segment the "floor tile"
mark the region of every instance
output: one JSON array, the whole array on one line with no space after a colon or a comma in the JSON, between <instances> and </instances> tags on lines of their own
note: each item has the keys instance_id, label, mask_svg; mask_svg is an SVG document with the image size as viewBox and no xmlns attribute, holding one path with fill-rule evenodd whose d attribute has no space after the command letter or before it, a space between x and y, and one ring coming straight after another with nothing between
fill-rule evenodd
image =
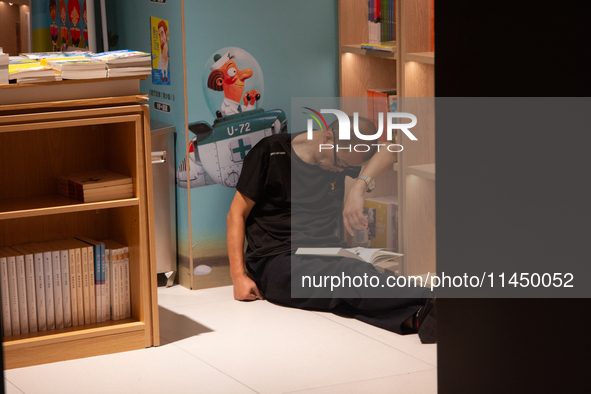
<instances>
[{"instance_id":1,"label":"floor tile","mask_svg":"<svg viewBox=\"0 0 591 394\"><path fill-rule=\"evenodd\" d=\"M384 394L398 393L411 394L437 394L437 369L429 370L399 375L350 383L324 387L289 393L292 394L356 394L361 393Z\"/></svg>"},{"instance_id":2,"label":"floor tile","mask_svg":"<svg viewBox=\"0 0 591 394\"><path fill-rule=\"evenodd\" d=\"M10 382L8 380L4 379L5 390L4 393L7 394L24 394L24 393Z\"/></svg>"},{"instance_id":3,"label":"floor tile","mask_svg":"<svg viewBox=\"0 0 591 394\"><path fill-rule=\"evenodd\" d=\"M190 290L180 285L176 285L171 287L158 287L158 304L162 306L169 307L194 304L202 302L207 302L233 299L233 291L232 286L229 286L198 290Z\"/></svg>"},{"instance_id":4,"label":"floor tile","mask_svg":"<svg viewBox=\"0 0 591 394\"><path fill-rule=\"evenodd\" d=\"M365 323L355 319L339 316L331 313L321 312L314 312L324 317L354 330L358 332L399 350L423 361L433 366L437 366L437 344L422 344L417 334L404 335L400 335Z\"/></svg>"},{"instance_id":5,"label":"floor tile","mask_svg":"<svg viewBox=\"0 0 591 394\"><path fill-rule=\"evenodd\" d=\"M5 371L5 376L26 394L39 393L79 394L106 393L192 393L198 392L209 393L254 393L254 391L175 346L170 344L159 347L43 365Z\"/></svg>"},{"instance_id":6,"label":"floor tile","mask_svg":"<svg viewBox=\"0 0 591 394\"><path fill-rule=\"evenodd\" d=\"M180 335L171 327L161 330L162 337L260 393L279 393L378 378L432 369L433 366L357 331L312 312L277 306L265 301L243 302L230 300L173 307L169 311L180 320L193 320L192 327Z\"/></svg>"}]
</instances>

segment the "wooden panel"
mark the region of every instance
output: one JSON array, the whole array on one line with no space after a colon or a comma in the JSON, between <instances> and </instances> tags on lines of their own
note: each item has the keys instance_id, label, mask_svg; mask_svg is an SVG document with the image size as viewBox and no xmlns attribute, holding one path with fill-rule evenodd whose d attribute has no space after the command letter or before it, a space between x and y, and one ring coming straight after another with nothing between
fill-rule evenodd
<instances>
[{"instance_id":1,"label":"wooden panel","mask_svg":"<svg viewBox=\"0 0 591 394\"><path fill-rule=\"evenodd\" d=\"M406 189L405 224L404 228L405 234L406 275L423 274L429 272L434 273L436 268L435 259L435 182L427 179L412 175L408 175L406 181Z\"/></svg>"},{"instance_id":2,"label":"wooden panel","mask_svg":"<svg viewBox=\"0 0 591 394\"><path fill-rule=\"evenodd\" d=\"M340 95L343 97L366 97L368 89L396 89L396 61L388 59L357 55L350 53L343 53L341 56L342 65L341 84L341 91Z\"/></svg>"},{"instance_id":3,"label":"wooden panel","mask_svg":"<svg viewBox=\"0 0 591 394\"><path fill-rule=\"evenodd\" d=\"M71 109L85 107L89 108L98 106L111 105L120 105L145 102L149 100L148 95L142 94L135 95L114 97L106 97L90 99L68 100L37 103L13 104L0 106L0 115L11 114L21 114L33 111L40 112L58 109Z\"/></svg>"},{"instance_id":4,"label":"wooden panel","mask_svg":"<svg viewBox=\"0 0 591 394\"><path fill-rule=\"evenodd\" d=\"M368 42L369 35L368 30L368 4L366 0L339 0L338 4L339 10L339 45L347 45L364 43Z\"/></svg>"},{"instance_id":5,"label":"wooden panel","mask_svg":"<svg viewBox=\"0 0 591 394\"><path fill-rule=\"evenodd\" d=\"M434 65L424 64L413 62L406 62L404 67L405 71L405 97L435 97L434 76Z\"/></svg>"},{"instance_id":6,"label":"wooden panel","mask_svg":"<svg viewBox=\"0 0 591 394\"><path fill-rule=\"evenodd\" d=\"M144 342L145 332L142 330L132 332L110 335L106 335L85 339L75 340L59 343L42 343L37 346L15 349L10 346L4 346L4 360L6 369L10 369L81 358L109 354L119 352L141 349L145 347Z\"/></svg>"},{"instance_id":7,"label":"wooden panel","mask_svg":"<svg viewBox=\"0 0 591 394\"><path fill-rule=\"evenodd\" d=\"M407 53L405 56L405 61L413 61L421 63L434 65L435 63L435 57L434 52L419 52L415 53Z\"/></svg>"},{"instance_id":8,"label":"wooden panel","mask_svg":"<svg viewBox=\"0 0 591 394\"><path fill-rule=\"evenodd\" d=\"M118 207L139 205L139 199L135 198L85 203L57 194L53 195L47 195L41 196L13 198L0 200L0 220L30 217L42 215L51 215L76 212L89 211Z\"/></svg>"},{"instance_id":9,"label":"wooden panel","mask_svg":"<svg viewBox=\"0 0 591 394\"><path fill-rule=\"evenodd\" d=\"M431 0L405 0L400 2L402 17L402 43L404 46L404 53L421 52L427 52L431 50Z\"/></svg>"}]
</instances>

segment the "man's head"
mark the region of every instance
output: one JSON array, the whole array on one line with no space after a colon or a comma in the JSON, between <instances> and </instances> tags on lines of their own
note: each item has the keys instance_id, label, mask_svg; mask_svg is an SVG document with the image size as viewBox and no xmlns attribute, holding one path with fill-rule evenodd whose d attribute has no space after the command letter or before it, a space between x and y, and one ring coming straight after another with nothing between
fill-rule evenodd
<instances>
[{"instance_id":1,"label":"man's head","mask_svg":"<svg viewBox=\"0 0 591 394\"><path fill-rule=\"evenodd\" d=\"M340 172L350 167L360 167L376 153L377 149L373 144L377 144L377 140L371 141L362 140L353 132L354 122L353 117L349 117L351 128L351 136L350 140L339 140L339 122L335 121L328 126L328 130L324 134L322 140L322 146L319 151L319 158L318 162L321 167L331 171ZM366 135L376 135L376 130L375 125L369 119L362 117L358 117L358 129L361 134Z\"/></svg>"}]
</instances>

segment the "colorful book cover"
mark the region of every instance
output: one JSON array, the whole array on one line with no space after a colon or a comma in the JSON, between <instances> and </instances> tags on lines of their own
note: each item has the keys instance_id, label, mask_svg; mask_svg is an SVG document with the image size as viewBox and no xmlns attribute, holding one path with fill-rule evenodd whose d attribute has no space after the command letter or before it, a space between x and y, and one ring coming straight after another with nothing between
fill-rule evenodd
<instances>
[{"instance_id":1,"label":"colorful book cover","mask_svg":"<svg viewBox=\"0 0 591 394\"><path fill-rule=\"evenodd\" d=\"M169 49L169 25L168 21L151 16L151 30L152 52L152 83L156 85L170 85Z\"/></svg>"}]
</instances>

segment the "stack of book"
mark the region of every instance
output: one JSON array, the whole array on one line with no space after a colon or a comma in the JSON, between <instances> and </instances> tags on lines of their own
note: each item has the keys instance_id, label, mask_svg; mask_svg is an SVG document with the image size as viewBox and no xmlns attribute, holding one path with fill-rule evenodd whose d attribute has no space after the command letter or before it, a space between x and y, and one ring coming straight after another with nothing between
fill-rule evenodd
<instances>
[{"instance_id":1,"label":"stack of book","mask_svg":"<svg viewBox=\"0 0 591 394\"><path fill-rule=\"evenodd\" d=\"M98 242L88 238L82 237L39 243L33 243L0 248L0 275L2 326L4 336L16 335L48 330L72 327L112 320L118 320L131 317L131 308L129 258L128 248L112 240Z\"/></svg>"},{"instance_id":2,"label":"stack of book","mask_svg":"<svg viewBox=\"0 0 591 394\"><path fill-rule=\"evenodd\" d=\"M106 170L96 170L93 171L62 176L58 182L58 192L63 195L86 203L116 199L133 198L133 185L131 177L110 171Z\"/></svg>"},{"instance_id":3,"label":"stack of book","mask_svg":"<svg viewBox=\"0 0 591 394\"><path fill-rule=\"evenodd\" d=\"M5 53L2 52L1 47L0 50L0 84L8 84L9 82L9 73L8 69L9 63L9 54Z\"/></svg>"},{"instance_id":4,"label":"stack of book","mask_svg":"<svg viewBox=\"0 0 591 394\"><path fill-rule=\"evenodd\" d=\"M137 76L148 75L152 72L151 59L151 55L148 53L139 51L123 50L99 53L90 55L91 58L103 61L107 66L107 71L108 77Z\"/></svg>"},{"instance_id":5,"label":"stack of book","mask_svg":"<svg viewBox=\"0 0 591 394\"><path fill-rule=\"evenodd\" d=\"M14 59L10 57L8 69L9 75L9 80L18 83L31 83L61 80L61 74L57 73L50 67L41 65L39 61L21 61L18 57Z\"/></svg>"},{"instance_id":6,"label":"stack of book","mask_svg":"<svg viewBox=\"0 0 591 394\"><path fill-rule=\"evenodd\" d=\"M99 60L86 58L78 59L46 59L46 65L61 73L62 79L82 79L107 78L107 70L105 64Z\"/></svg>"}]
</instances>

